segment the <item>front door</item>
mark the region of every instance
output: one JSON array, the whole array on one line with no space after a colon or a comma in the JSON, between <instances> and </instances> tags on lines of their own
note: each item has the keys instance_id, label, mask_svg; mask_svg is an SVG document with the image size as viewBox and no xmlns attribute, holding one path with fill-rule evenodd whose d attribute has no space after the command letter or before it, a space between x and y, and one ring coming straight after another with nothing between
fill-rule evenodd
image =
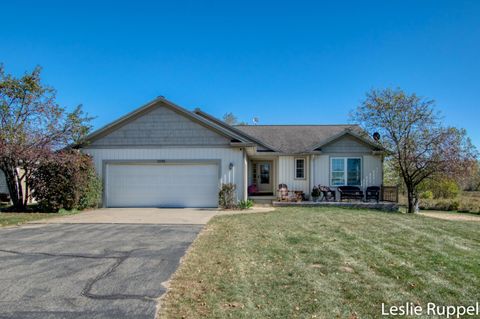
<instances>
[{"instance_id":1,"label":"front door","mask_svg":"<svg viewBox=\"0 0 480 319\"><path fill-rule=\"evenodd\" d=\"M257 162L256 164L256 168L257 187L259 192L272 192L272 166L271 162Z\"/></svg>"}]
</instances>

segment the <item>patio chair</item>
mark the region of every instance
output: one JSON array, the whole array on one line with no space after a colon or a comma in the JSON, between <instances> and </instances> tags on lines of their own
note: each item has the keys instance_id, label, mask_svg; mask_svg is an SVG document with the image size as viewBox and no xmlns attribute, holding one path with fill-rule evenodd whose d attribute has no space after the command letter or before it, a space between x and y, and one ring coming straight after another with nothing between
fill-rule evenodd
<instances>
[{"instance_id":1,"label":"patio chair","mask_svg":"<svg viewBox=\"0 0 480 319\"><path fill-rule=\"evenodd\" d=\"M254 184L248 186L248 194L252 196L258 193L258 189L256 185Z\"/></svg>"},{"instance_id":2,"label":"patio chair","mask_svg":"<svg viewBox=\"0 0 480 319\"><path fill-rule=\"evenodd\" d=\"M306 199L305 193L302 191L293 191L291 200L293 201L302 202L300 201L305 201Z\"/></svg>"},{"instance_id":3,"label":"patio chair","mask_svg":"<svg viewBox=\"0 0 480 319\"><path fill-rule=\"evenodd\" d=\"M340 197L340 202L344 199L363 200L364 196L364 194L362 190L358 187L354 186L340 186L336 189L339 191Z\"/></svg>"},{"instance_id":4,"label":"patio chair","mask_svg":"<svg viewBox=\"0 0 480 319\"><path fill-rule=\"evenodd\" d=\"M336 197L336 191L326 186L323 186L319 185L318 187L322 193L323 194L322 201L335 201Z\"/></svg>"},{"instance_id":5,"label":"patio chair","mask_svg":"<svg viewBox=\"0 0 480 319\"><path fill-rule=\"evenodd\" d=\"M375 199L377 203L379 202L380 198L380 187L376 186L371 186L366 188L366 201L368 201L372 199Z\"/></svg>"},{"instance_id":6,"label":"patio chair","mask_svg":"<svg viewBox=\"0 0 480 319\"><path fill-rule=\"evenodd\" d=\"M277 196L279 201L290 201L288 186L285 184L279 184L278 187L277 192Z\"/></svg>"}]
</instances>

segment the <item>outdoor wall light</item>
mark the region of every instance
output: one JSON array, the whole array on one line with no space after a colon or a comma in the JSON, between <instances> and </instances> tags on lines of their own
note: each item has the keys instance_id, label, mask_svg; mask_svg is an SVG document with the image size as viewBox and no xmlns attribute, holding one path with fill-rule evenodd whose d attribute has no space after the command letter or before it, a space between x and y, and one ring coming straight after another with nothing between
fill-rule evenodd
<instances>
[{"instance_id":1,"label":"outdoor wall light","mask_svg":"<svg viewBox=\"0 0 480 319\"><path fill-rule=\"evenodd\" d=\"M235 165L231 162L229 165L229 170L232 170L234 166Z\"/></svg>"}]
</instances>

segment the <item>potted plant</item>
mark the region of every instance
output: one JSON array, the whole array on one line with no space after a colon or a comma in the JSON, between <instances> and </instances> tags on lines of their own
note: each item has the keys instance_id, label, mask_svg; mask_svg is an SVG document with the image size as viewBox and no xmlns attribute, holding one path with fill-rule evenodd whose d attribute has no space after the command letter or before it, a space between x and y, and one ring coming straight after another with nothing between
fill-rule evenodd
<instances>
[{"instance_id":1,"label":"potted plant","mask_svg":"<svg viewBox=\"0 0 480 319\"><path fill-rule=\"evenodd\" d=\"M320 189L316 186L314 186L311 192L311 195L313 202L317 202L321 195Z\"/></svg>"}]
</instances>

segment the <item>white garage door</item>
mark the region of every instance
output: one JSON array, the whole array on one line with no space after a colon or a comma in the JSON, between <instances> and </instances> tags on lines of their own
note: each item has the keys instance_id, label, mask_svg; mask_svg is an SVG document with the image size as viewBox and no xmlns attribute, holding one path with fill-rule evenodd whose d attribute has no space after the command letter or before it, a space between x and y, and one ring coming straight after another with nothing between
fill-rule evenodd
<instances>
[{"instance_id":1,"label":"white garage door","mask_svg":"<svg viewBox=\"0 0 480 319\"><path fill-rule=\"evenodd\" d=\"M168 164L107 164L106 169L106 207L218 207L218 164Z\"/></svg>"}]
</instances>

